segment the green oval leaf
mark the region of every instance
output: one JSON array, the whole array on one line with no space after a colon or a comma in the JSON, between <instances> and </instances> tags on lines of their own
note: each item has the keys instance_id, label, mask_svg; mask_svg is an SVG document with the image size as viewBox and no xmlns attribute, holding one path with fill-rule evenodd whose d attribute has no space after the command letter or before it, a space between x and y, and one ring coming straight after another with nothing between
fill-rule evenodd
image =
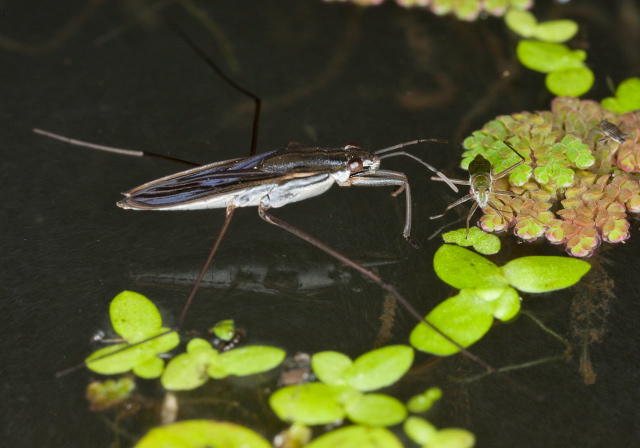
<instances>
[{"instance_id":1,"label":"green oval leaf","mask_svg":"<svg viewBox=\"0 0 640 448\"><path fill-rule=\"evenodd\" d=\"M601 103L603 108L619 114L635 111L640 109L640 78L629 78L620 83L616 91L616 96L614 97L605 98Z\"/></svg>"},{"instance_id":2,"label":"green oval leaf","mask_svg":"<svg viewBox=\"0 0 640 448\"><path fill-rule=\"evenodd\" d=\"M405 374L411 366L414 356L414 352L411 347L404 345L396 345L394 346L389 346L374 350L364 354L355 360L352 365L344 371L344 378L347 384L356 389L363 392L375 390L393 384Z\"/></svg>"},{"instance_id":3,"label":"green oval leaf","mask_svg":"<svg viewBox=\"0 0 640 448\"><path fill-rule=\"evenodd\" d=\"M473 291L462 290L459 295L447 299L440 304L426 316L426 320L452 339L465 348L479 340L489 329L493 322L493 307L490 303L476 296ZM459 349L426 324L420 323L415 327L410 336L410 342L412 346L421 351L440 356L445 356L457 353Z\"/></svg>"},{"instance_id":4,"label":"green oval leaf","mask_svg":"<svg viewBox=\"0 0 640 448\"><path fill-rule=\"evenodd\" d=\"M434 257L434 269L439 278L445 282L458 289L508 286L508 281L502 274L501 270L495 264L483 257L473 252L458 246L450 245L444 245L439 248Z\"/></svg>"},{"instance_id":5,"label":"green oval leaf","mask_svg":"<svg viewBox=\"0 0 640 448\"><path fill-rule=\"evenodd\" d=\"M260 435L249 429L233 423L219 422L204 420L191 420L158 427L151 430L136 444L134 448L208 448L212 447L221 448L271 448L271 444Z\"/></svg>"},{"instance_id":6,"label":"green oval leaf","mask_svg":"<svg viewBox=\"0 0 640 448\"><path fill-rule=\"evenodd\" d=\"M221 354L218 359L219 366L230 375L245 376L267 371L279 365L285 358L286 352L278 348L266 346L247 346L228 351Z\"/></svg>"},{"instance_id":7,"label":"green oval leaf","mask_svg":"<svg viewBox=\"0 0 640 448\"><path fill-rule=\"evenodd\" d=\"M533 36L536 30L538 23L534 15L527 11L522 11L510 9L504 17L505 22L510 29L516 33L526 38Z\"/></svg>"},{"instance_id":8,"label":"green oval leaf","mask_svg":"<svg viewBox=\"0 0 640 448\"><path fill-rule=\"evenodd\" d=\"M390 431L385 428L361 426L351 426L338 429L323 435L314 440L304 448L334 448L338 447L343 448L403 448L403 446L397 438Z\"/></svg>"},{"instance_id":9,"label":"green oval leaf","mask_svg":"<svg viewBox=\"0 0 640 448\"><path fill-rule=\"evenodd\" d=\"M413 413L422 413L428 411L432 407L434 403L442 397L442 392L440 388L436 387L432 387L421 394L413 396L408 402L407 405L408 410Z\"/></svg>"},{"instance_id":10,"label":"green oval leaf","mask_svg":"<svg viewBox=\"0 0 640 448\"><path fill-rule=\"evenodd\" d=\"M181 354L177 356L169 362L161 379L162 386L168 390L191 390L201 386L208 380L207 370L209 366L216 363L218 358L218 353L212 349L207 350L203 349Z\"/></svg>"},{"instance_id":11,"label":"green oval leaf","mask_svg":"<svg viewBox=\"0 0 640 448\"><path fill-rule=\"evenodd\" d=\"M349 419L358 424L373 426L391 426L401 423L406 418L407 414L406 407L398 400L385 394L365 394L358 400L353 401L345 410Z\"/></svg>"},{"instance_id":12,"label":"green oval leaf","mask_svg":"<svg viewBox=\"0 0 640 448\"><path fill-rule=\"evenodd\" d=\"M179 339L178 334L172 331L163 336L135 345L130 345L125 343L112 345L98 350L90 355L85 361L88 368L96 373L105 374L116 374L126 372L156 356L161 353L167 352L175 347L179 344ZM171 331L167 328L160 328L153 333L147 336L150 337ZM130 347L125 350L118 352L121 348Z\"/></svg>"},{"instance_id":13,"label":"green oval leaf","mask_svg":"<svg viewBox=\"0 0 640 448\"><path fill-rule=\"evenodd\" d=\"M155 379L160 377L164 371L165 363L162 359L157 357L153 357L148 360L133 367L133 373L137 376L141 378L148 379Z\"/></svg>"},{"instance_id":14,"label":"green oval leaf","mask_svg":"<svg viewBox=\"0 0 640 448\"><path fill-rule=\"evenodd\" d=\"M438 431L431 439L429 443L429 448L472 448L475 444L475 438L474 434L466 430L457 428L446 428Z\"/></svg>"},{"instance_id":15,"label":"green oval leaf","mask_svg":"<svg viewBox=\"0 0 640 448\"><path fill-rule=\"evenodd\" d=\"M571 20L557 20L553 21L549 21L541 23L537 26L533 33L533 37L534 37L543 41L559 43L564 42L572 38L578 32L578 24Z\"/></svg>"},{"instance_id":16,"label":"green oval leaf","mask_svg":"<svg viewBox=\"0 0 640 448\"><path fill-rule=\"evenodd\" d=\"M162 326L162 318L156 306L148 299L143 295L130 291L123 291L114 298L111 302L109 311L112 325L117 334L128 341L144 339L152 332Z\"/></svg>"},{"instance_id":17,"label":"green oval leaf","mask_svg":"<svg viewBox=\"0 0 640 448\"><path fill-rule=\"evenodd\" d=\"M523 40L518 43L517 50L517 56L521 63L528 68L540 72L547 73L559 70L564 70L583 67L583 62L586 58L586 53L582 50L570 50L566 45L554 43L529 40Z\"/></svg>"},{"instance_id":18,"label":"green oval leaf","mask_svg":"<svg viewBox=\"0 0 640 448\"><path fill-rule=\"evenodd\" d=\"M535 293L551 291L565 288L573 285L579 281L581 277L589 271L590 265L586 261L566 257L544 256L532 256L519 258L508 263L502 267L504 274L512 285L520 291Z\"/></svg>"},{"instance_id":19,"label":"green oval leaf","mask_svg":"<svg viewBox=\"0 0 640 448\"><path fill-rule=\"evenodd\" d=\"M339 401L341 392L323 383L310 383L285 387L272 394L269 401L271 407L281 420L306 425L317 425L334 423L344 418L345 412Z\"/></svg>"},{"instance_id":20,"label":"green oval leaf","mask_svg":"<svg viewBox=\"0 0 640 448\"><path fill-rule=\"evenodd\" d=\"M572 96L577 97L589 91L593 85L595 77L592 71L586 67L579 67L563 70L559 70L549 73L546 77L546 85L549 91L559 96Z\"/></svg>"},{"instance_id":21,"label":"green oval leaf","mask_svg":"<svg viewBox=\"0 0 640 448\"><path fill-rule=\"evenodd\" d=\"M433 424L422 418L412 416L405 421L403 428L408 437L412 439L417 445L427 445L437 432L437 428Z\"/></svg>"},{"instance_id":22,"label":"green oval leaf","mask_svg":"<svg viewBox=\"0 0 640 448\"><path fill-rule=\"evenodd\" d=\"M332 351L318 352L312 356L311 363L313 371L318 379L328 385L340 385L345 384L344 375L345 372L354 362L347 356L341 353Z\"/></svg>"},{"instance_id":23,"label":"green oval leaf","mask_svg":"<svg viewBox=\"0 0 640 448\"><path fill-rule=\"evenodd\" d=\"M469 229L463 228L448 232L442 235L443 239L446 243L451 243L465 247L472 246L478 252L482 254L489 255L497 253L500 249L501 245L500 240L497 236L487 233L477 227L473 227Z\"/></svg>"}]
</instances>

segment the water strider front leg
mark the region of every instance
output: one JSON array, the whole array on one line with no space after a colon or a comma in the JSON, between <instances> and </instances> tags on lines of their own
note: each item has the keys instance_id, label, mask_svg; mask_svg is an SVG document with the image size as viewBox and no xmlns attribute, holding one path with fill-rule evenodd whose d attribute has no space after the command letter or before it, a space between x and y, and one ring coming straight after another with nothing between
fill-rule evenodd
<instances>
[{"instance_id":1,"label":"water strider front leg","mask_svg":"<svg viewBox=\"0 0 640 448\"><path fill-rule=\"evenodd\" d=\"M365 176L360 177L356 176L350 177L347 181L338 184L341 186L371 186L375 187L382 186L393 186L397 187L391 195L395 197L404 191L406 196L406 209L405 224L403 232L403 236L414 248L419 248L417 242L410 236L412 224L412 204L410 187L406 175L399 172L384 170L379 170L373 173L369 173Z\"/></svg>"}]
</instances>

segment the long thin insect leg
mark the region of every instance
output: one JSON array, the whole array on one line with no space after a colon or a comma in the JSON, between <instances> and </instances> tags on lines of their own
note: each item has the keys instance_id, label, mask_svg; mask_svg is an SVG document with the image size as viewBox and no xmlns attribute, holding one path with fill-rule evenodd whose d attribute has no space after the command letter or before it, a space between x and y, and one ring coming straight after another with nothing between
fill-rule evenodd
<instances>
[{"instance_id":1,"label":"long thin insect leg","mask_svg":"<svg viewBox=\"0 0 640 448\"><path fill-rule=\"evenodd\" d=\"M402 151L400 152L398 152L381 156L378 158L381 159L388 158L396 156L400 156L404 155L417 161L429 169L437 174L440 180L444 181L448 185L456 192L458 192L458 188L454 184L448 177L438 170L418 157L412 154Z\"/></svg>"},{"instance_id":2,"label":"long thin insect leg","mask_svg":"<svg viewBox=\"0 0 640 448\"><path fill-rule=\"evenodd\" d=\"M492 176L492 180L494 181L503 177L510 173L521 165L527 161L520 153L518 153L515 149L506 139L502 142L510 148L521 160L502 171Z\"/></svg>"},{"instance_id":3,"label":"long thin insect leg","mask_svg":"<svg viewBox=\"0 0 640 448\"><path fill-rule=\"evenodd\" d=\"M502 374L495 368L463 347L425 319L407 299L399 293L397 289L370 270L359 264L317 239L307 233L268 213L267 208L261 205L258 209L260 217L269 223L281 228L309 243L337 259L346 265L359 272L373 281L392 295L397 300L413 315L421 322L425 324L457 348L463 354L486 369L491 373L498 373L503 379L526 393L536 400L541 400L540 396L532 392L527 388L507 376Z\"/></svg>"},{"instance_id":4,"label":"long thin insect leg","mask_svg":"<svg viewBox=\"0 0 640 448\"><path fill-rule=\"evenodd\" d=\"M177 325L177 329L181 328L191 304L208 269L229 226L234 213L235 207L231 205L227 207L226 212L225 220L216 240L205 263L202 268L198 277L194 284L182 310Z\"/></svg>"},{"instance_id":5,"label":"long thin insect leg","mask_svg":"<svg viewBox=\"0 0 640 448\"><path fill-rule=\"evenodd\" d=\"M233 216L235 207L230 205L226 210L225 220L205 263L201 269L198 277L192 288L188 297L184 305L176 325L172 329L144 340L128 345L99 357L93 358L90 362L94 362L114 355L155 339L165 336L173 332L178 332L181 328L184 322L187 313L192 303L202 281L216 253L223 238L227 231ZM56 377L60 377L79 369L85 367L85 362L56 373Z\"/></svg>"},{"instance_id":6,"label":"long thin insect leg","mask_svg":"<svg viewBox=\"0 0 640 448\"><path fill-rule=\"evenodd\" d=\"M466 233L465 240L466 238L467 240L470 229L470 221L473 215L478 207L478 202L474 202L474 203L468 214L466 222Z\"/></svg>"},{"instance_id":7,"label":"long thin insect leg","mask_svg":"<svg viewBox=\"0 0 640 448\"><path fill-rule=\"evenodd\" d=\"M139 157L151 157L183 164L195 167L201 166L199 164L168 156L146 151L131 150L106 146L87 142L62 136L61 135L35 128L32 131L37 134L61 141L72 145L94 149L123 155Z\"/></svg>"},{"instance_id":8,"label":"long thin insect leg","mask_svg":"<svg viewBox=\"0 0 640 448\"><path fill-rule=\"evenodd\" d=\"M261 100L258 96L234 82L231 78L224 73L216 63L176 26L170 22L168 24L171 29L199 56L226 82L239 92L253 99L255 105L252 132L250 157L256 154L259 122L261 107Z\"/></svg>"},{"instance_id":9,"label":"long thin insect leg","mask_svg":"<svg viewBox=\"0 0 640 448\"><path fill-rule=\"evenodd\" d=\"M473 194L468 194L448 206L442 214L438 215L431 216L430 219L437 219L443 217L446 213L447 212L453 208L475 197Z\"/></svg>"}]
</instances>

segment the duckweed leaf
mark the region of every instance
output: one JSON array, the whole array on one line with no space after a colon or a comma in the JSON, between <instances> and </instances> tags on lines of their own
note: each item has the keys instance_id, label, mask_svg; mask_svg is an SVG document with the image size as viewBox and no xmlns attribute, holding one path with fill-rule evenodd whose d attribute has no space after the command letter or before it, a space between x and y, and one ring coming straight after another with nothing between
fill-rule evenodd
<instances>
[{"instance_id":1,"label":"duckweed leaf","mask_svg":"<svg viewBox=\"0 0 640 448\"><path fill-rule=\"evenodd\" d=\"M488 288L493 287L508 286L508 281L503 275L501 271L495 264L483 257L473 252L458 246L446 244L439 248L434 257L434 268L436 273L440 279L454 287L459 289L470 288Z\"/></svg>"},{"instance_id":2,"label":"duckweed leaf","mask_svg":"<svg viewBox=\"0 0 640 448\"><path fill-rule=\"evenodd\" d=\"M137 376L141 378L148 379L153 379L157 378L161 376L164 370L165 365L163 360L157 357L153 357L146 361L137 365L133 369L133 373Z\"/></svg>"},{"instance_id":3,"label":"duckweed leaf","mask_svg":"<svg viewBox=\"0 0 640 448\"><path fill-rule=\"evenodd\" d=\"M217 363L219 355L206 340L196 338L189 343L187 347L187 353L180 354L169 362L161 379L162 386L168 390L191 390L201 386L210 378L207 374L208 367Z\"/></svg>"},{"instance_id":4,"label":"duckweed leaf","mask_svg":"<svg viewBox=\"0 0 640 448\"><path fill-rule=\"evenodd\" d=\"M586 53L582 50L570 50L566 45L555 43L530 40L523 40L518 43L517 50L517 56L521 63L528 68L539 72L548 73L559 70L564 70L583 67L583 62L586 58Z\"/></svg>"},{"instance_id":5,"label":"duckweed leaf","mask_svg":"<svg viewBox=\"0 0 640 448\"><path fill-rule=\"evenodd\" d=\"M504 287L502 288L496 288L476 289L470 292L492 305L492 313L495 318L504 321L510 320L516 316L520 310L521 306L519 295L515 289L511 287Z\"/></svg>"},{"instance_id":6,"label":"duckweed leaf","mask_svg":"<svg viewBox=\"0 0 640 448\"><path fill-rule=\"evenodd\" d=\"M218 362L220 367L230 375L245 376L267 371L279 365L284 359L286 355L285 351L278 348L266 346L248 346L228 351L219 355Z\"/></svg>"},{"instance_id":7,"label":"duckweed leaf","mask_svg":"<svg viewBox=\"0 0 640 448\"><path fill-rule=\"evenodd\" d=\"M382 447L387 448L402 448L403 446L397 438L390 431L385 428L361 426L357 425L338 429L323 435L312 441L306 448L378 448Z\"/></svg>"},{"instance_id":8,"label":"duckweed leaf","mask_svg":"<svg viewBox=\"0 0 640 448\"><path fill-rule=\"evenodd\" d=\"M420 445L427 445L429 442L437 432L437 428L433 424L422 418L411 416L404 423L403 428L408 437L412 439L416 443Z\"/></svg>"},{"instance_id":9,"label":"duckweed leaf","mask_svg":"<svg viewBox=\"0 0 640 448\"><path fill-rule=\"evenodd\" d=\"M478 252L482 254L488 255L497 253L500 249L501 246L500 239L495 235L487 233L476 227L473 227L469 229L463 228L442 234L443 240L447 243L453 243L463 247L472 246Z\"/></svg>"},{"instance_id":10,"label":"duckweed leaf","mask_svg":"<svg viewBox=\"0 0 640 448\"><path fill-rule=\"evenodd\" d=\"M341 392L325 384L316 382L285 387L272 394L269 401L271 407L281 420L306 425L317 425L334 423L343 419L346 413L339 401Z\"/></svg>"},{"instance_id":11,"label":"duckweed leaf","mask_svg":"<svg viewBox=\"0 0 640 448\"><path fill-rule=\"evenodd\" d=\"M533 14L527 11L523 11L512 9L504 16L505 22L510 29L516 33L526 38L528 37L532 37L535 32L538 25L537 20Z\"/></svg>"},{"instance_id":12,"label":"duckweed leaf","mask_svg":"<svg viewBox=\"0 0 640 448\"><path fill-rule=\"evenodd\" d=\"M602 107L616 113L621 114L634 111L640 109L640 78L630 78L620 83L616 91L615 97L609 97L602 100Z\"/></svg>"},{"instance_id":13,"label":"duckweed leaf","mask_svg":"<svg viewBox=\"0 0 640 448\"><path fill-rule=\"evenodd\" d=\"M432 387L427 390L423 393L418 395L413 396L407 403L407 407L410 412L415 413L422 413L428 411L432 407L434 403L442 397L442 393L441 389L436 387Z\"/></svg>"},{"instance_id":14,"label":"duckweed leaf","mask_svg":"<svg viewBox=\"0 0 640 448\"><path fill-rule=\"evenodd\" d=\"M567 69L554 71L547 74L545 83L549 91L558 96L571 96L578 97L590 90L593 85L595 77L592 71L586 67L576 67Z\"/></svg>"},{"instance_id":15,"label":"duckweed leaf","mask_svg":"<svg viewBox=\"0 0 640 448\"><path fill-rule=\"evenodd\" d=\"M271 444L260 435L245 427L232 423L203 420L189 420L163 426L152 429L136 444L134 448L207 448L211 447L222 448L271 448Z\"/></svg>"},{"instance_id":16,"label":"duckweed leaf","mask_svg":"<svg viewBox=\"0 0 640 448\"><path fill-rule=\"evenodd\" d=\"M502 267L503 272L513 286L522 291L535 293L546 292L565 288L573 285L579 281L581 277L589 271L590 266L587 262L573 258L549 256L531 256L519 258L508 263Z\"/></svg>"},{"instance_id":17,"label":"duckweed leaf","mask_svg":"<svg viewBox=\"0 0 640 448\"><path fill-rule=\"evenodd\" d=\"M123 343L111 345L98 350L91 354L85 361L88 368L96 373L105 374L116 374L126 372L156 356L161 353L169 351L179 344L179 336L174 332L170 332L163 336L153 339L147 341L137 345L133 345L127 349L119 352L117 351L130 345ZM161 328L146 336L146 338L168 332L169 328Z\"/></svg>"},{"instance_id":18,"label":"duckweed leaf","mask_svg":"<svg viewBox=\"0 0 640 448\"><path fill-rule=\"evenodd\" d=\"M489 329L493 322L493 305L479 297L470 290L461 290L459 294L442 302L426 316L426 320L452 339L465 348L479 340ZM440 356L446 356L459 352L458 348L439 334L432 328L421 322L415 327L410 336L410 342L412 346L421 351Z\"/></svg>"},{"instance_id":19,"label":"duckweed leaf","mask_svg":"<svg viewBox=\"0 0 640 448\"><path fill-rule=\"evenodd\" d=\"M117 334L128 341L142 339L146 338L152 332L162 326L162 319L156 306L148 299L143 295L130 291L123 291L112 300L110 306L110 317L112 325Z\"/></svg>"},{"instance_id":20,"label":"duckweed leaf","mask_svg":"<svg viewBox=\"0 0 640 448\"><path fill-rule=\"evenodd\" d=\"M428 444L429 448L472 448L475 444L475 438L474 434L466 430L457 428L445 428L438 431L431 439Z\"/></svg>"},{"instance_id":21,"label":"duckweed leaf","mask_svg":"<svg viewBox=\"0 0 640 448\"><path fill-rule=\"evenodd\" d=\"M214 326L211 330L216 337L223 341L230 341L234 337L236 330L235 323L233 319L227 319L229 320L224 320L217 323Z\"/></svg>"},{"instance_id":22,"label":"duckweed leaf","mask_svg":"<svg viewBox=\"0 0 640 448\"><path fill-rule=\"evenodd\" d=\"M345 372L354 362L347 356L341 353L332 351L318 352L312 356L311 363L314 372L318 379L328 385L336 385L345 384L344 375Z\"/></svg>"},{"instance_id":23,"label":"duckweed leaf","mask_svg":"<svg viewBox=\"0 0 640 448\"><path fill-rule=\"evenodd\" d=\"M535 29L532 36L543 41L559 43L564 42L572 38L578 32L578 24L571 20L557 20L553 21L541 22Z\"/></svg>"},{"instance_id":24,"label":"duckweed leaf","mask_svg":"<svg viewBox=\"0 0 640 448\"><path fill-rule=\"evenodd\" d=\"M376 390L394 383L406 373L412 364L414 356L414 352L411 347L404 345L396 345L394 346L389 346L374 350L364 354L356 359L351 366L346 369L344 373L344 378L347 384L361 392Z\"/></svg>"},{"instance_id":25,"label":"duckweed leaf","mask_svg":"<svg viewBox=\"0 0 640 448\"><path fill-rule=\"evenodd\" d=\"M401 423L407 417L407 411L404 405L398 400L387 395L379 394L366 394L361 396L359 400L354 401L345 407L347 417L355 423L370 426L391 426Z\"/></svg>"}]
</instances>

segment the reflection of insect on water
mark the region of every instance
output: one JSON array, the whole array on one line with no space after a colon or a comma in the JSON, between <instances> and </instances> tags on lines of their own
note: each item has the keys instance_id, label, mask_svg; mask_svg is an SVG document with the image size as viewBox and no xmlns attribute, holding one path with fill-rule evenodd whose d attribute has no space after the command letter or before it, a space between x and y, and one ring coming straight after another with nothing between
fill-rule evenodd
<instances>
[{"instance_id":1,"label":"reflection of insect on water","mask_svg":"<svg viewBox=\"0 0 640 448\"><path fill-rule=\"evenodd\" d=\"M467 185L471 186L470 193L458 200L448 206L443 213L439 215L431 216L430 219L436 219L444 216L446 212L467 201L472 199L475 201L468 214L466 222L467 233L469 229L470 221L479 205L481 209L487 206L491 207L504 220L506 220L499 207L491 201L491 195L516 197L520 195L510 191L495 189L493 185L495 181L508 175L526 161L524 157L516 151L508 141L504 139L504 144L520 158L518 162L496 174L492 174L492 165L486 158L479 154L474 159L469 165L468 169L470 176L468 181L456 179L451 179L451 182L461 185ZM434 177L433 180L440 180Z\"/></svg>"},{"instance_id":2,"label":"reflection of insect on water","mask_svg":"<svg viewBox=\"0 0 640 448\"><path fill-rule=\"evenodd\" d=\"M406 174L380 169L381 159L403 155L412 158L436 173L456 191L455 185L440 172L417 157L402 150L405 146L442 139L415 140L372 152L353 145L336 148L323 148L291 143L277 150L255 155L260 99L234 83L200 50L182 36L193 49L224 79L236 89L256 100L256 112L254 116L253 136L250 156L200 166L149 182L124 193L125 198L116 204L121 208L139 210L191 210L213 208L226 208L226 218L206 261L184 305L175 328L166 333L155 335L154 339L180 329L202 280L229 226L236 207L257 207L259 215L262 219L287 231L322 250L372 280L398 300L412 314L420 321L431 327L472 359L491 371L495 369L469 352L429 323L393 286L369 269L345 256L310 235L272 215L268 210L322 194L334 184L341 186L392 186L396 188L392 195L396 196L404 191L406 196L406 213L403 235L410 243L412 209L410 190ZM71 139L34 128L36 133L68 143L121 154L164 158L184 163L188 162L151 153L117 149ZM127 346L104 356L110 356L148 341L144 340Z\"/></svg>"}]
</instances>

